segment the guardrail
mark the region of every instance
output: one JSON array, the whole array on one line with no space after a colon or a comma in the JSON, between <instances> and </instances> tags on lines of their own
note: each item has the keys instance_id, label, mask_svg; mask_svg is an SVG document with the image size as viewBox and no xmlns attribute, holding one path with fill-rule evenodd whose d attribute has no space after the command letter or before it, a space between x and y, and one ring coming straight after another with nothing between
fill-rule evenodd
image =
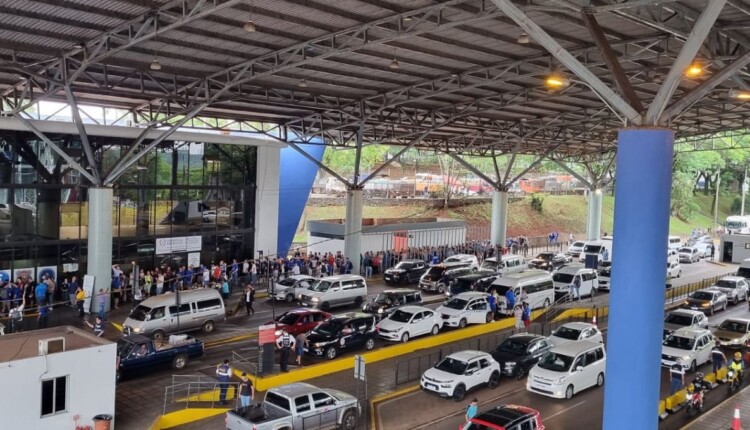
<instances>
[{"instance_id":1,"label":"guardrail","mask_svg":"<svg viewBox=\"0 0 750 430\"><path fill-rule=\"evenodd\" d=\"M260 356L246 357L241 355L234 351L232 351L232 355L231 364L232 367L255 377L259 376L258 375L258 367L257 362Z\"/></svg>"},{"instance_id":2,"label":"guardrail","mask_svg":"<svg viewBox=\"0 0 750 430\"><path fill-rule=\"evenodd\" d=\"M165 387L163 409L162 415L163 415L178 409L186 409L190 408L192 402L192 407L209 408L214 408L218 406L228 407L220 404L220 392L222 388L226 388L226 400L230 408L235 408L239 406L239 382L220 383L215 378L203 375L173 375L171 385Z\"/></svg>"},{"instance_id":3,"label":"guardrail","mask_svg":"<svg viewBox=\"0 0 750 430\"><path fill-rule=\"evenodd\" d=\"M680 286L669 288L666 289L665 298L665 304L670 305L680 302L686 298L693 292L702 289L707 288L715 284L720 279L726 276L734 276L736 272L731 272L709 278L706 278L700 281Z\"/></svg>"}]
</instances>

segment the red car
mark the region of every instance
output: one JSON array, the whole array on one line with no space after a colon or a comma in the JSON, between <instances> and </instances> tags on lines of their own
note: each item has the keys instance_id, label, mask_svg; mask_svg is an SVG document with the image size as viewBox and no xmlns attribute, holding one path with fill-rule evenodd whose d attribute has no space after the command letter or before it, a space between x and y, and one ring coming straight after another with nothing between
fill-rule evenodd
<instances>
[{"instance_id":1,"label":"red car","mask_svg":"<svg viewBox=\"0 0 750 430\"><path fill-rule=\"evenodd\" d=\"M331 314L323 311L312 309L301 308L288 311L276 317L275 324L279 336L282 329L286 329L291 335L296 336L301 333L305 333L313 329L321 322L331 317ZM270 321L266 324L274 324L274 321Z\"/></svg>"},{"instance_id":2,"label":"red car","mask_svg":"<svg viewBox=\"0 0 750 430\"><path fill-rule=\"evenodd\" d=\"M486 429L501 430L524 430L528 429L541 430L545 429L538 411L527 407L515 405L502 405L476 415L468 422L460 426L458 430L482 430Z\"/></svg>"}]
</instances>

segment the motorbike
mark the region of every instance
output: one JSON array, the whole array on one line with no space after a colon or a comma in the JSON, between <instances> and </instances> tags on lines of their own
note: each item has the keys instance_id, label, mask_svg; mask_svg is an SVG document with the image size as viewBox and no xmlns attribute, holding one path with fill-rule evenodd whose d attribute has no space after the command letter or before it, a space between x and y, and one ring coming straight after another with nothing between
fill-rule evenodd
<instances>
[{"instance_id":1,"label":"motorbike","mask_svg":"<svg viewBox=\"0 0 750 430\"><path fill-rule=\"evenodd\" d=\"M691 417L695 416L702 412L704 407L701 401L701 396L702 390L694 389L692 392L688 391L686 395L687 399L686 410L688 416Z\"/></svg>"},{"instance_id":2,"label":"motorbike","mask_svg":"<svg viewBox=\"0 0 750 430\"><path fill-rule=\"evenodd\" d=\"M727 373L727 377L729 393L730 395L739 389L742 383L741 374L730 368Z\"/></svg>"}]
</instances>

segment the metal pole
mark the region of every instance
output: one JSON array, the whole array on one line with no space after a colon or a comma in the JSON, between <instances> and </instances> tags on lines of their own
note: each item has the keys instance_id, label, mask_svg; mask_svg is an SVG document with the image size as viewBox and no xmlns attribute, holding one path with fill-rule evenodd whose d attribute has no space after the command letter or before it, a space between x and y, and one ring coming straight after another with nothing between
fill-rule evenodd
<instances>
[{"instance_id":1,"label":"metal pole","mask_svg":"<svg viewBox=\"0 0 750 430\"><path fill-rule=\"evenodd\" d=\"M745 207L745 196L747 192L748 185L747 180L747 167L745 167L743 182L741 186L741 202L740 215L744 217Z\"/></svg>"},{"instance_id":2,"label":"metal pole","mask_svg":"<svg viewBox=\"0 0 750 430\"><path fill-rule=\"evenodd\" d=\"M715 193L714 212L713 233L715 234L717 229L718 221L718 208L719 200L720 178L720 167L717 171L717 177L715 183L716 189Z\"/></svg>"}]
</instances>

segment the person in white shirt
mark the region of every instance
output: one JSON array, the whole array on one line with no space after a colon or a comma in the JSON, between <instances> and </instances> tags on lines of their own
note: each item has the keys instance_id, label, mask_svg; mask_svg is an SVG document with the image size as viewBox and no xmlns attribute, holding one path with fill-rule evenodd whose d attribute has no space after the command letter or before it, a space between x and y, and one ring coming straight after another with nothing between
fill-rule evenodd
<instances>
[{"instance_id":1,"label":"person in white shirt","mask_svg":"<svg viewBox=\"0 0 750 430\"><path fill-rule=\"evenodd\" d=\"M299 275L300 273L299 265L295 264L294 263L292 270L292 274L295 275Z\"/></svg>"}]
</instances>

